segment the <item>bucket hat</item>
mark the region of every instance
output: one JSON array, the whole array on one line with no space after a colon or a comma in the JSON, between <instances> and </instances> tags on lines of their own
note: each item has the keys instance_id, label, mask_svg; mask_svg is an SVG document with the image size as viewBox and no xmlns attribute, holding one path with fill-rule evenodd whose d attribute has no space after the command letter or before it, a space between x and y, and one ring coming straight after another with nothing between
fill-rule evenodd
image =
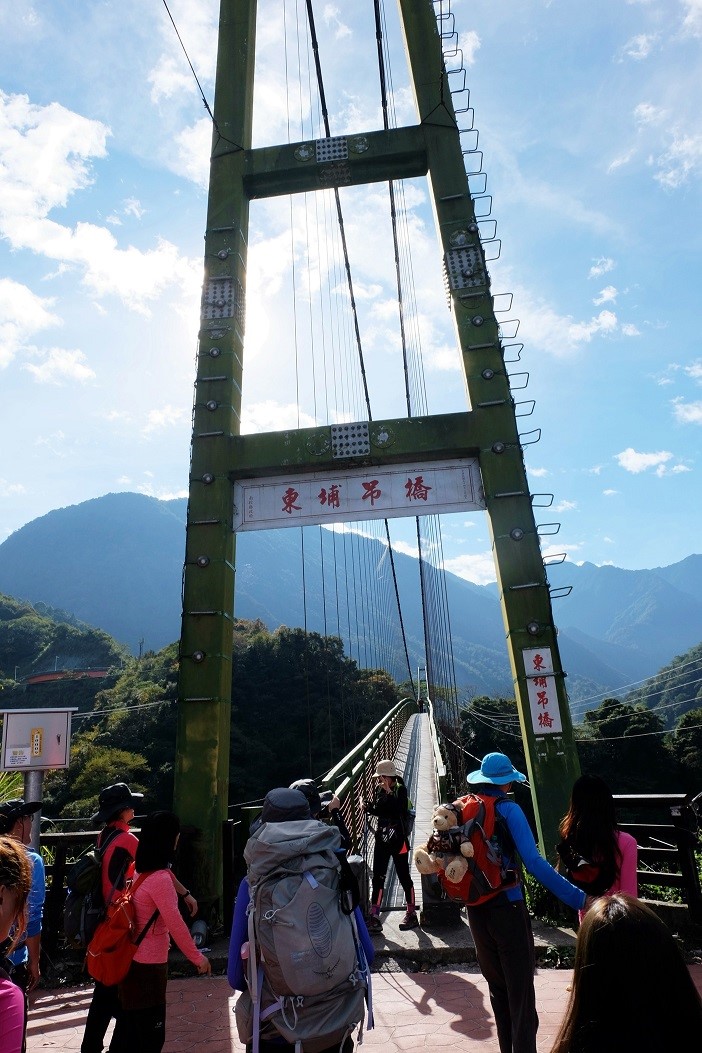
<instances>
[{"instance_id":1,"label":"bucket hat","mask_svg":"<svg viewBox=\"0 0 702 1053\"><path fill-rule=\"evenodd\" d=\"M309 803L307 797L298 789L282 787L271 789L265 796L261 813L251 824L249 831L250 835L254 834L264 823L273 823L309 820L311 816Z\"/></svg>"},{"instance_id":2,"label":"bucket hat","mask_svg":"<svg viewBox=\"0 0 702 1053\"><path fill-rule=\"evenodd\" d=\"M392 760L382 760L377 763L374 778L389 777L397 777L398 773L395 765Z\"/></svg>"},{"instance_id":3,"label":"bucket hat","mask_svg":"<svg viewBox=\"0 0 702 1053\"><path fill-rule=\"evenodd\" d=\"M7 834L12 828L18 819L24 816L32 815L41 808L41 802L27 802L22 798L5 801L0 803L0 834Z\"/></svg>"},{"instance_id":4,"label":"bucket hat","mask_svg":"<svg viewBox=\"0 0 702 1053\"><path fill-rule=\"evenodd\" d=\"M507 756L499 752L492 752L483 757L480 768L466 775L468 785L483 784L503 785L510 782L526 782L526 776L515 769Z\"/></svg>"},{"instance_id":5,"label":"bucket hat","mask_svg":"<svg viewBox=\"0 0 702 1053\"><path fill-rule=\"evenodd\" d=\"M127 784L122 782L108 786L100 791L98 802L98 810L91 818L91 822L108 822L123 810L134 807L135 803L144 797L143 793L132 792Z\"/></svg>"}]
</instances>

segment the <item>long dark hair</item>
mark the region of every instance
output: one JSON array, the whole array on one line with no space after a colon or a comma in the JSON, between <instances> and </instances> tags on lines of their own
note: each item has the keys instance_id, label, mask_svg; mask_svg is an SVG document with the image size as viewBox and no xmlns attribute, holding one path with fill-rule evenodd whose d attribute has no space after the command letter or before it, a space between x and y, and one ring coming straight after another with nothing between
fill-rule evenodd
<instances>
[{"instance_id":1,"label":"long dark hair","mask_svg":"<svg viewBox=\"0 0 702 1053\"><path fill-rule=\"evenodd\" d=\"M617 836L618 827L613 796L605 781L595 774L583 774L573 783L568 810L559 825L560 837L586 859L601 864L603 870L612 875L608 887L614 883L620 871L622 858Z\"/></svg>"},{"instance_id":2,"label":"long dark hair","mask_svg":"<svg viewBox=\"0 0 702 1053\"><path fill-rule=\"evenodd\" d=\"M565 1014L550 1053L657 1053L664 1050L689 1048L690 1036L702 1034L702 1000L675 939L658 915L644 903L623 893L597 899L586 915L578 931L571 994Z\"/></svg>"},{"instance_id":3,"label":"long dark hair","mask_svg":"<svg viewBox=\"0 0 702 1053\"><path fill-rule=\"evenodd\" d=\"M174 860L178 835L180 831L180 820L174 813L166 811L157 811L145 817L141 824L138 846L135 857L135 869L139 874L169 867Z\"/></svg>"}]
</instances>

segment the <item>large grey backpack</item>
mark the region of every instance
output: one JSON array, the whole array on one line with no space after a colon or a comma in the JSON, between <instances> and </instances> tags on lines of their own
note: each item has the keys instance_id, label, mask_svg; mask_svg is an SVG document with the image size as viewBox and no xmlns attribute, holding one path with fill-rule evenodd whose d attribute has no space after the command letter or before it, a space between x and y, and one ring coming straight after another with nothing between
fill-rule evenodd
<instances>
[{"instance_id":1,"label":"large grey backpack","mask_svg":"<svg viewBox=\"0 0 702 1053\"><path fill-rule=\"evenodd\" d=\"M281 1037L296 1048L296 1053L316 1053L345 1040L359 1026L358 1044L361 1040L368 999L368 1026L372 1027L372 1004L370 994L370 971L359 939L354 913L343 913L339 887L339 865L335 850L341 846L339 830L313 819L293 822L265 823L249 838L244 853L249 884L247 990L238 997L235 1011L240 1041L253 1044L253 1053L258 1053L259 1038Z\"/></svg>"}]
</instances>

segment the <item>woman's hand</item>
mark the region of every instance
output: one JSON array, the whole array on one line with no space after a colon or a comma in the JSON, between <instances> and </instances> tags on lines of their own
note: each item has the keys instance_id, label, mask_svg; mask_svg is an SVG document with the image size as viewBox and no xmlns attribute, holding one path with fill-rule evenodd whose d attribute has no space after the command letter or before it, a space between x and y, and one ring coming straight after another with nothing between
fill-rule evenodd
<instances>
[{"instance_id":1,"label":"woman's hand","mask_svg":"<svg viewBox=\"0 0 702 1053\"><path fill-rule=\"evenodd\" d=\"M197 971L199 975L211 975L212 967L211 969L211 964L208 958L204 957L203 958L202 962L196 966Z\"/></svg>"},{"instance_id":2,"label":"woman's hand","mask_svg":"<svg viewBox=\"0 0 702 1053\"><path fill-rule=\"evenodd\" d=\"M194 918L198 912L198 902L194 896L190 893L189 893L183 897L183 902L191 918Z\"/></svg>"}]
</instances>

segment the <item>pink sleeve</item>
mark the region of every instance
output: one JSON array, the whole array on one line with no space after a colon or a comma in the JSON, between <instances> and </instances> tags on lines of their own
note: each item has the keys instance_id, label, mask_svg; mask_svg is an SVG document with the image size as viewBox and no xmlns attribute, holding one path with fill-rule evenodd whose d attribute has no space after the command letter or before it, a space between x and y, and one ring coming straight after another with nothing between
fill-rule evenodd
<instances>
[{"instance_id":1,"label":"pink sleeve","mask_svg":"<svg viewBox=\"0 0 702 1053\"><path fill-rule=\"evenodd\" d=\"M173 882L170 870L161 870L153 873L150 877L149 891L157 906L161 917L178 948L195 966L199 965L205 960L205 956L197 949L188 928L183 919L178 908L178 899Z\"/></svg>"},{"instance_id":2,"label":"pink sleeve","mask_svg":"<svg viewBox=\"0 0 702 1053\"><path fill-rule=\"evenodd\" d=\"M0 1020L2 1024L2 1053L20 1053L23 1044L24 1030L24 996L20 988L8 979L0 979Z\"/></svg>"},{"instance_id":3,"label":"pink sleeve","mask_svg":"<svg viewBox=\"0 0 702 1053\"><path fill-rule=\"evenodd\" d=\"M638 846L634 837L626 832L618 831L619 846L622 854L621 867L618 880L613 887L612 891L621 891L635 897L638 896L637 866L638 862Z\"/></svg>"}]
</instances>

